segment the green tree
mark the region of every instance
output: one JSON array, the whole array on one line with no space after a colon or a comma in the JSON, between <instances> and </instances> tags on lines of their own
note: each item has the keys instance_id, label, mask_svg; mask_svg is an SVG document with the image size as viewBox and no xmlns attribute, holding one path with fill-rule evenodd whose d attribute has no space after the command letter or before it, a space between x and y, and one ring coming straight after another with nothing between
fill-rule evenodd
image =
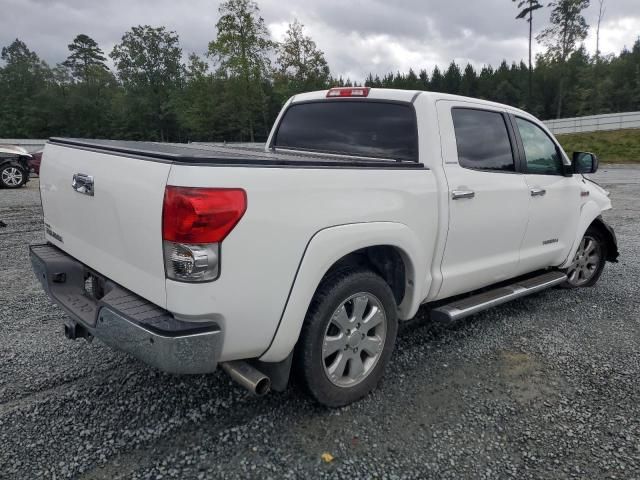
<instances>
[{"instance_id":1,"label":"green tree","mask_svg":"<svg viewBox=\"0 0 640 480\"><path fill-rule=\"evenodd\" d=\"M54 85L51 90L50 107L50 123L56 130L60 130L69 135L81 137L104 137L110 135L111 113L111 103L118 86L115 78L105 63L106 59L103 52L92 38L85 34L79 34L68 47L70 54L66 60L54 69Z\"/></svg>"},{"instance_id":2,"label":"green tree","mask_svg":"<svg viewBox=\"0 0 640 480\"><path fill-rule=\"evenodd\" d=\"M406 88L412 90L421 90L423 87L423 83L415 72L411 67L404 80L406 85L405 89Z\"/></svg>"},{"instance_id":3,"label":"green tree","mask_svg":"<svg viewBox=\"0 0 640 480\"><path fill-rule=\"evenodd\" d=\"M428 89L429 81L429 77L427 72L426 69L421 69L419 73L420 86L420 90L426 90Z\"/></svg>"},{"instance_id":4,"label":"green tree","mask_svg":"<svg viewBox=\"0 0 640 480\"><path fill-rule=\"evenodd\" d=\"M69 68L75 78L84 81L89 77L90 71L101 70L107 71L108 69L105 63L106 59L103 52L92 38L85 34L80 34L75 37L72 43L67 46L71 53L63 63L63 65Z\"/></svg>"},{"instance_id":5,"label":"green tree","mask_svg":"<svg viewBox=\"0 0 640 480\"><path fill-rule=\"evenodd\" d=\"M606 92L605 104L607 109L612 112L629 111L634 111L640 109L640 39L635 42L632 50L624 49L617 58L611 58L608 64L601 65L603 71L605 67L608 72L605 78L606 85L603 85L603 92Z\"/></svg>"},{"instance_id":6,"label":"green tree","mask_svg":"<svg viewBox=\"0 0 640 480\"><path fill-rule=\"evenodd\" d=\"M278 45L277 70L280 80L288 84L291 93L327 88L330 71L323 52L317 48L316 43L308 36L304 34L304 26L297 19L289 25L284 41Z\"/></svg>"},{"instance_id":7,"label":"green tree","mask_svg":"<svg viewBox=\"0 0 640 480\"><path fill-rule=\"evenodd\" d=\"M444 81L443 76L438 67L439 66L435 66L429 84L429 90L435 92L443 92L443 85Z\"/></svg>"},{"instance_id":8,"label":"green tree","mask_svg":"<svg viewBox=\"0 0 640 480\"><path fill-rule=\"evenodd\" d=\"M176 105L178 120L188 139L195 141L222 141L229 138L235 138L242 126L237 123L237 118L234 114L234 103L228 91L229 82L224 79L209 72L209 67L207 63L195 54L191 54L186 68L185 85L181 92L179 100Z\"/></svg>"},{"instance_id":9,"label":"green tree","mask_svg":"<svg viewBox=\"0 0 640 480\"><path fill-rule=\"evenodd\" d=\"M549 4L552 8L550 20L551 25L541 32L536 38L547 46L547 54L558 63L563 71L570 55L575 51L577 44L586 38L588 31L588 26L582 13L590 4L590 0L557 0ZM563 107L565 77L561 74L558 89L556 118L561 118Z\"/></svg>"},{"instance_id":10,"label":"green tree","mask_svg":"<svg viewBox=\"0 0 640 480\"><path fill-rule=\"evenodd\" d=\"M495 73L493 67L484 65L481 70L478 79L478 97L484 99L490 99L495 89L495 84L494 77Z\"/></svg>"},{"instance_id":11,"label":"green tree","mask_svg":"<svg viewBox=\"0 0 640 480\"><path fill-rule=\"evenodd\" d=\"M0 103L2 110L0 117L0 137L18 138L32 136L42 137L48 134L47 127L39 111L43 103L44 98L43 94L52 80L52 74L47 64L43 61L20 40L16 39L9 46L3 47L0 53L0 57L4 63L4 67L0 68Z\"/></svg>"},{"instance_id":12,"label":"green tree","mask_svg":"<svg viewBox=\"0 0 640 480\"><path fill-rule=\"evenodd\" d=\"M532 105L532 80L533 76L532 61L532 50L533 28L533 12L544 7L538 0L512 0L513 2L517 2L517 8L520 9L516 19L526 19L529 25L528 48L528 66L529 72L528 79L529 77L528 86L528 105L530 109Z\"/></svg>"},{"instance_id":13,"label":"green tree","mask_svg":"<svg viewBox=\"0 0 640 480\"><path fill-rule=\"evenodd\" d=\"M462 78L461 72L459 66L454 62L452 61L444 75L443 82L443 91L447 93L456 94L460 92L460 89Z\"/></svg>"},{"instance_id":14,"label":"green tree","mask_svg":"<svg viewBox=\"0 0 640 480\"><path fill-rule=\"evenodd\" d=\"M563 73L567 85L571 85L571 89L567 89L564 101L564 117L570 117L594 114L596 110L597 112L595 87L592 72L595 67L593 60L588 54L583 44L575 51L571 55L568 59L565 67Z\"/></svg>"},{"instance_id":15,"label":"green tree","mask_svg":"<svg viewBox=\"0 0 640 480\"><path fill-rule=\"evenodd\" d=\"M478 80L476 72L472 65L468 63L465 68L461 81L460 86L460 94L466 96L473 97L477 96L478 90Z\"/></svg>"},{"instance_id":16,"label":"green tree","mask_svg":"<svg viewBox=\"0 0 640 480\"><path fill-rule=\"evenodd\" d=\"M488 99L495 101L515 106L522 106L522 100L524 93L517 88L519 72L518 66L514 64L510 67L504 59L493 74L492 82L492 88L488 94Z\"/></svg>"},{"instance_id":17,"label":"green tree","mask_svg":"<svg viewBox=\"0 0 640 480\"><path fill-rule=\"evenodd\" d=\"M75 136L101 138L110 136L112 132L112 102L113 98L121 88L111 72L98 66L90 66L86 71L86 80L82 82L74 82L68 85L66 94L67 102L66 106L69 111L71 135ZM64 84L57 81L57 89L64 88Z\"/></svg>"},{"instance_id":18,"label":"green tree","mask_svg":"<svg viewBox=\"0 0 640 480\"><path fill-rule=\"evenodd\" d=\"M374 76L376 77L374 78L372 73L370 72L367 77L365 81L365 86L376 88L378 88L382 87L382 82L378 75Z\"/></svg>"},{"instance_id":19,"label":"green tree","mask_svg":"<svg viewBox=\"0 0 640 480\"><path fill-rule=\"evenodd\" d=\"M250 0L227 0L219 6L220 18L216 24L217 36L215 40L209 43L209 55L218 62L218 73L233 83L232 93L238 106L237 110L242 128L242 134L248 134L250 141L254 142L256 118L263 117L266 121L266 101L263 89L262 81L270 76L271 65L269 56L275 47L271 40L263 18L259 14L258 4Z\"/></svg>"},{"instance_id":20,"label":"green tree","mask_svg":"<svg viewBox=\"0 0 640 480\"><path fill-rule=\"evenodd\" d=\"M128 137L157 139L161 141L178 138L179 134L175 118L173 100L182 83L184 71L184 66L181 61L182 51L179 45L179 38L177 34L162 27L153 28L147 25L134 27L123 36L121 43L115 46L110 54L115 63L117 74L125 90L128 106L120 114L121 128L121 134Z\"/></svg>"}]
</instances>

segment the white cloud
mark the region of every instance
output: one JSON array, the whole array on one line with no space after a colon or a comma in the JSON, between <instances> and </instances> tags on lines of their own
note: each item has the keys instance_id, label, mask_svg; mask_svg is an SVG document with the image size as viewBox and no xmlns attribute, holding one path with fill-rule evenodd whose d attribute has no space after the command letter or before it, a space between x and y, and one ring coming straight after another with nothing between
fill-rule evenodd
<instances>
[{"instance_id":1,"label":"white cloud","mask_svg":"<svg viewBox=\"0 0 640 480\"><path fill-rule=\"evenodd\" d=\"M635 17L619 18L609 21L605 18L601 26L600 33L600 50L604 56L613 53L618 54L624 46L631 49L635 41L640 35L640 17ZM596 30L595 26L590 30L590 34L586 40L585 45L591 53L596 51Z\"/></svg>"},{"instance_id":2,"label":"white cloud","mask_svg":"<svg viewBox=\"0 0 640 480\"><path fill-rule=\"evenodd\" d=\"M478 67L487 64L498 65L502 60L517 61L527 58L527 23L515 18L517 11L515 4L507 0L343 0L258 0L262 14L274 39L282 39L290 21L296 16L325 53L333 74L362 81L369 72L376 74L425 68L430 72L437 63L443 69L453 60L463 63L469 62ZM68 54L67 45L78 33L85 33L97 40L107 54L130 27L137 24L163 25L179 34L184 53L205 54L209 42L214 36L220 0L103 0L99 2L83 0L1 0L0 31L0 46L7 45L16 38L20 38L50 64L62 62ZM601 50L606 53L618 53L624 46L631 47L640 31L640 11L637 0L607 0L607 10L601 33ZM541 31L550 12L548 7L534 18L534 30ZM585 13L589 24L595 25L597 14L596 1ZM592 53L595 49L595 27L585 43Z\"/></svg>"}]
</instances>

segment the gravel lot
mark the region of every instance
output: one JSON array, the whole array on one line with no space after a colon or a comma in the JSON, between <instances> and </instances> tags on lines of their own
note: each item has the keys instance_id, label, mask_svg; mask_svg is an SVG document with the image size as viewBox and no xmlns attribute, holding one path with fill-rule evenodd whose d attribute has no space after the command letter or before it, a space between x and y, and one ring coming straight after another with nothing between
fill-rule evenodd
<instances>
[{"instance_id":1,"label":"gravel lot","mask_svg":"<svg viewBox=\"0 0 640 480\"><path fill-rule=\"evenodd\" d=\"M288 478L640 478L640 262L640 167L605 167L594 177L611 191L615 209L605 215L619 237L621 263L607 266L597 287L575 291L553 289L476 316L447 331L422 322L402 332L386 378L375 393L351 407L329 411L316 406L295 389L258 399L250 396L221 372L207 376L177 377L162 374L100 344L66 340L62 335L61 310L49 303L30 271L27 244L42 238L37 179L20 191L0 190L0 217L8 226L0 229L0 478L8 478ZM326 451L335 458L329 463L320 458Z\"/></svg>"}]
</instances>

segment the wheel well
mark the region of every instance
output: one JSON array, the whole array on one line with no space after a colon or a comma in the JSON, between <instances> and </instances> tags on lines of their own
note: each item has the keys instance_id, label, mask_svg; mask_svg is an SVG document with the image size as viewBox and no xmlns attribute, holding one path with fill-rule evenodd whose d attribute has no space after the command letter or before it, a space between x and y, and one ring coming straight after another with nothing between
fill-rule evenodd
<instances>
[{"instance_id":1,"label":"wheel well","mask_svg":"<svg viewBox=\"0 0 640 480\"><path fill-rule=\"evenodd\" d=\"M333 264L324 276L325 278L337 269L348 267L365 267L379 274L386 282L392 290L397 305L400 305L405 295L406 279L406 270L404 261L399 249L395 247L387 245L380 245L363 248L346 255Z\"/></svg>"},{"instance_id":2,"label":"wheel well","mask_svg":"<svg viewBox=\"0 0 640 480\"><path fill-rule=\"evenodd\" d=\"M615 234L611 228L604 221L601 217L597 217L590 225L589 227L597 230L603 237L606 242L606 260L610 262L616 262L619 255Z\"/></svg>"}]
</instances>

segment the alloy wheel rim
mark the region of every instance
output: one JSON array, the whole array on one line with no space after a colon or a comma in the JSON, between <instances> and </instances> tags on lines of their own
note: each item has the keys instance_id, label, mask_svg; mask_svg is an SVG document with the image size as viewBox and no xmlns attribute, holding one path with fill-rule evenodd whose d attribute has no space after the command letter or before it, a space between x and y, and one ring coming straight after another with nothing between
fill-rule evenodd
<instances>
[{"instance_id":1,"label":"alloy wheel rim","mask_svg":"<svg viewBox=\"0 0 640 480\"><path fill-rule=\"evenodd\" d=\"M14 167L10 167L2 170L2 180L5 185L12 186L16 186L20 184L23 179L23 174L18 168Z\"/></svg>"},{"instance_id":2,"label":"alloy wheel rim","mask_svg":"<svg viewBox=\"0 0 640 480\"><path fill-rule=\"evenodd\" d=\"M601 248L599 243L594 237L588 236L584 236L574 257L572 264L567 270L568 281L571 285L578 286L584 285L590 281L596 273L600 264L601 256Z\"/></svg>"},{"instance_id":3,"label":"alloy wheel rim","mask_svg":"<svg viewBox=\"0 0 640 480\"><path fill-rule=\"evenodd\" d=\"M369 293L361 292L348 297L333 313L325 331L322 348L322 360L325 373L330 382L339 387L350 387L360 383L372 372L382 355L387 335L387 319L381 303L378 298Z\"/></svg>"}]
</instances>

